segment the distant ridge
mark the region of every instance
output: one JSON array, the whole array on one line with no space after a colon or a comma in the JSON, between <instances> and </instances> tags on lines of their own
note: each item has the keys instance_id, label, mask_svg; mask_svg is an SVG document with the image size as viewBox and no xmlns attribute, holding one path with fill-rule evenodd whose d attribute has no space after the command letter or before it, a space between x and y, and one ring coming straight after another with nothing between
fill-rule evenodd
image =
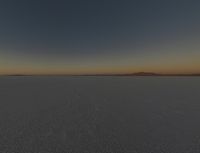
<instances>
[{"instance_id":1,"label":"distant ridge","mask_svg":"<svg viewBox=\"0 0 200 153\"><path fill-rule=\"evenodd\" d=\"M137 72L137 73L123 74L121 75L128 76L161 76L161 74L150 72Z\"/></svg>"},{"instance_id":2,"label":"distant ridge","mask_svg":"<svg viewBox=\"0 0 200 153\"><path fill-rule=\"evenodd\" d=\"M33 76L35 75L30 75L26 74L28 75L20 74L10 74L6 75L0 75L1 76L17 76L15 77L20 76ZM35 76L37 76L36 74Z\"/></svg>"},{"instance_id":3,"label":"distant ridge","mask_svg":"<svg viewBox=\"0 0 200 153\"><path fill-rule=\"evenodd\" d=\"M32 74L34 75L29 74L25 75L27 74L16 74L0 75L1 76L9 76L13 77L28 76L134 76L132 77L137 76L200 76L200 73L196 73L188 74L190 73L180 74L165 74L150 72L135 72L137 73L132 73L116 74Z\"/></svg>"},{"instance_id":4,"label":"distant ridge","mask_svg":"<svg viewBox=\"0 0 200 153\"><path fill-rule=\"evenodd\" d=\"M135 73L123 74L120 75L125 76L200 76L200 73L196 73L190 74L189 73L183 74L165 74L150 72L139 72Z\"/></svg>"}]
</instances>

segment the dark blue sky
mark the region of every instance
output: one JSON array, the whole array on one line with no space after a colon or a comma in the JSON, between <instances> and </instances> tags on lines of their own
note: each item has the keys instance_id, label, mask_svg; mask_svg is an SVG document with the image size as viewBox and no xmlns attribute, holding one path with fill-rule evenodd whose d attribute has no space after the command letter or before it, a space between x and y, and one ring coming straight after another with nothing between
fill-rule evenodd
<instances>
[{"instance_id":1,"label":"dark blue sky","mask_svg":"<svg viewBox=\"0 0 200 153\"><path fill-rule=\"evenodd\" d=\"M73 59L81 63L80 57L87 58L87 61L91 59L91 64L95 65L94 58L111 56L107 61L114 61L118 64L116 59L120 59L119 56L123 57L122 61L130 60L130 66L139 65L134 63L131 64L131 60L130 56L132 56L133 61L137 61L139 57L142 61L155 60L147 57L152 56L162 58L166 57L166 55L161 56L161 54L173 54L180 57L182 53L190 54L189 51L199 55L198 45L200 28L200 1L196 0L132 0L128 1L116 0L103 0L99 1L91 0L75 0L71 1L65 0L61 1L45 0L33 1L35 0L0 0L0 54L9 67L18 60L26 59L26 57L31 59L33 65L38 62L36 57L43 57L44 61L55 57L59 61L60 56L63 61L67 60L69 61ZM191 50L190 47L196 45L198 49ZM180 48L188 48L188 50L183 50ZM120 66L124 66L123 61ZM12 54L12 58L8 57ZM17 57L14 62L15 56ZM40 61L42 66L43 62ZM85 64L83 60L82 64Z\"/></svg>"}]
</instances>

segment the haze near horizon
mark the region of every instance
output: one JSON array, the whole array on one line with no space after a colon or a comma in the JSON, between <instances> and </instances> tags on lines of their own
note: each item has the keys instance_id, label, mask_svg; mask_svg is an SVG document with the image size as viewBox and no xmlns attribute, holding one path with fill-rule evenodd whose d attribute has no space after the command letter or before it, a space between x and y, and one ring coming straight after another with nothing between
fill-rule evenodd
<instances>
[{"instance_id":1,"label":"haze near horizon","mask_svg":"<svg viewBox=\"0 0 200 153\"><path fill-rule=\"evenodd\" d=\"M83 1L79 0L73 1L62 1L44 0L38 1L22 0L16 1L12 0L8 1L4 0L0 4L0 15L1 19L0 30L0 75L20 74L25 75L32 74L36 75L55 74L117 74L143 72L149 72L169 74L185 74L200 73L200 27L200 2L185 0L180 1L176 0L161 1L155 0L150 1L146 0L123 1L119 0L94 1L90 0Z\"/></svg>"}]
</instances>

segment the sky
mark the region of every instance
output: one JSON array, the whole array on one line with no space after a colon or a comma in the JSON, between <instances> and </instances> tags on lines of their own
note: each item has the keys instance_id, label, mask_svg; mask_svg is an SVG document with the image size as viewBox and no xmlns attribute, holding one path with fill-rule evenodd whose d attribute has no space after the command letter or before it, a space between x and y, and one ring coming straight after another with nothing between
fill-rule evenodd
<instances>
[{"instance_id":1,"label":"sky","mask_svg":"<svg viewBox=\"0 0 200 153\"><path fill-rule=\"evenodd\" d=\"M103 74L126 73L144 72L167 73L200 73L200 0L101 0L16 0L0 0L0 74Z\"/></svg>"}]
</instances>

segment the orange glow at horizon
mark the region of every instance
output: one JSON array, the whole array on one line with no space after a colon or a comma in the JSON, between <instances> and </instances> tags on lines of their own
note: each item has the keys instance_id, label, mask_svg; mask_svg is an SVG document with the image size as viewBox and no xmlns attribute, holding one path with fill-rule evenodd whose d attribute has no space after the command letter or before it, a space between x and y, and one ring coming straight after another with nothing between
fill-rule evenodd
<instances>
[{"instance_id":1,"label":"orange glow at horizon","mask_svg":"<svg viewBox=\"0 0 200 153\"><path fill-rule=\"evenodd\" d=\"M43 75L50 74L54 75L67 74L116 74L129 73L146 72L150 72L166 74L173 74L200 73L200 52L197 51L200 47L199 44L192 45L188 45L179 47L167 47L147 48L144 50L155 50L154 53L140 54L136 55L131 53L121 54L114 54L98 55L86 57L76 56L77 57L69 56L57 56L39 57L35 56L7 54L0 52L0 75L9 74L20 74L24 75L33 74ZM160 51L161 49L161 53L156 51Z\"/></svg>"}]
</instances>

